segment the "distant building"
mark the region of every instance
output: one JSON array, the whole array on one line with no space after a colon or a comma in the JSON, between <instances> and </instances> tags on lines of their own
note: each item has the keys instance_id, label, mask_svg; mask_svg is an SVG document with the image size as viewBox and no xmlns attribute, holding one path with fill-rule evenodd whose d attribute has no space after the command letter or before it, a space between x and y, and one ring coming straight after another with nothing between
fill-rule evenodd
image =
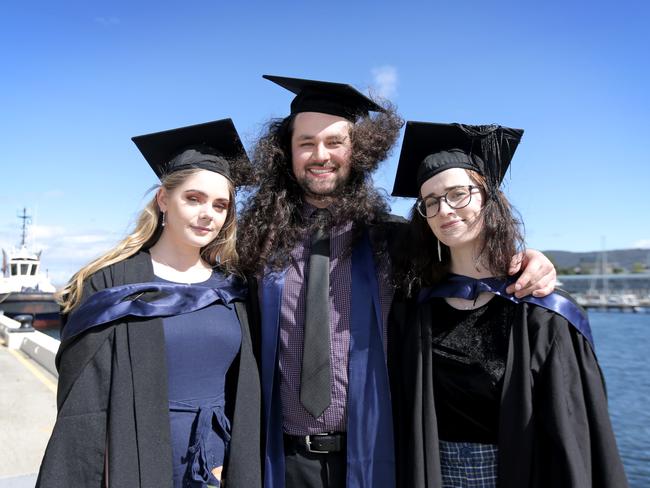
<instances>
[{"instance_id":1,"label":"distant building","mask_svg":"<svg viewBox=\"0 0 650 488\"><path fill-rule=\"evenodd\" d=\"M637 273L633 274L616 274L564 275L557 276L561 283L559 287L573 294L583 294L589 291L596 291L601 293L606 290L613 293L631 293L643 296L650 294L650 273Z\"/></svg>"}]
</instances>

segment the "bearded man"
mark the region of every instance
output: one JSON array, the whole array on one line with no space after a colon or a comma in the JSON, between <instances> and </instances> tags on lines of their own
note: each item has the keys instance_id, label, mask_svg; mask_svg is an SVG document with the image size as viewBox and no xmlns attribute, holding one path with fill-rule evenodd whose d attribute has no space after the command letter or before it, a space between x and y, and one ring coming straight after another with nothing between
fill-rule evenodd
<instances>
[{"instance_id":1,"label":"bearded man","mask_svg":"<svg viewBox=\"0 0 650 488\"><path fill-rule=\"evenodd\" d=\"M346 487L351 488L395 488L392 421L386 361L387 319L394 290L391 275L391 256L398 255L404 220L390 215L386 201L373 186L370 175L389 154L396 141L403 122L390 103L373 101L349 85L267 75L263 76L296 94L288 117L271 122L255 148L254 157L260 184L244 208L238 235L240 258L246 270L257 276L262 319L261 342L261 372L265 443L265 487L274 488ZM530 263L516 284L523 294L536 290L546 293L552 291L555 271L541 253L527 251Z\"/></svg>"}]
</instances>

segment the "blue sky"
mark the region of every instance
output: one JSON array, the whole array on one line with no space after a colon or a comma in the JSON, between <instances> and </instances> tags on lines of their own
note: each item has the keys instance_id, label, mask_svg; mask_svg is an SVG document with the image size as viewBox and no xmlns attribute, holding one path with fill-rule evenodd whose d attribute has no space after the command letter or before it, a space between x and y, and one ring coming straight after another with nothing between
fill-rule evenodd
<instances>
[{"instance_id":1,"label":"blue sky","mask_svg":"<svg viewBox=\"0 0 650 488\"><path fill-rule=\"evenodd\" d=\"M528 246L540 249L590 250L650 247L650 138L648 134L650 111L650 4L642 1L596 2L483 2L475 1L383 2L244 2L206 1L20 2L9 0L0 7L0 247L12 246L18 240L18 211L25 205L33 216L32 243L44 249L43 262L56 282L65 281L71 272L112 245L128 231L156 179L130 140L131 136L231 116L249 148L270 116L286 116L291 96L260 76L265 73L344 82L390 97L406 119L438 122L495 123L527 130L507 177L507 193L525 220ZM391 191L399 146L374 176L377 185ZM392 200L394 212L404 214L412 202Z\"/></svg>"}]
</instances>

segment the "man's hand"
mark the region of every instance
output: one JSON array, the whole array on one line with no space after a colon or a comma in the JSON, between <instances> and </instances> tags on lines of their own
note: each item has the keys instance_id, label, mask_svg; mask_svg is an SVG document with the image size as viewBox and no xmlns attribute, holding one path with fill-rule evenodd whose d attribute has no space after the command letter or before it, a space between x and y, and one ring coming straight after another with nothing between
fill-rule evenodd
<instances>
[{"instance_id":1,"label":"man's hand","mask_svg":"<svg viewBox=\"0 0 650 488\"><path fill-rule=\"evenodd\" d=\"M512 258L509 274L513 275L522 270L524 270L516 282L509 286L506 291L520 298L531 294L535 297L543 297L548 295L554 290L556 281L556 271L550 260L542 253L536 250L526 249L523 253L519 253Z\"/></svg>"}]
</instances>

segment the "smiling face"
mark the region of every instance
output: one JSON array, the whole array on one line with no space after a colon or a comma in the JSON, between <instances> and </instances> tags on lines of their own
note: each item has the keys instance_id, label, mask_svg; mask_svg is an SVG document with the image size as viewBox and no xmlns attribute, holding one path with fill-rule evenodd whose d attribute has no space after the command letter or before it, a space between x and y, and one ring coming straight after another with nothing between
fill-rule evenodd
<instances>
[{"instance_id":1,"label":"smiling face","mask_svg":"<svg viewBox=\"0 0 650 488\"><path fill-rule=\"evenodd\" d=\"M328 114L313 112L298 113L294 120L291 140L292 162L293 173L304 192L306 201L317 207L327 207L331 202L331 198L346 182L350 173L350 165L351 147L350 134L351 122L344 118Z\"/></svg>"},{"instance_id":2,"label":"smiling face","mask_svg":"<svg viewBox=\"0 0 650 488\"><path fill-rule=\"evenodd\" d=\"M427 219L428 224L437 238L452 250L476 246L482 227L481 212L483 201L482 192L478 189L472 189L470 202L464 208L452 209L444 199L439 199L439 210L435 216ZM440 197L456 187L478 186L472 180L465 169L459 168L451 168L435 175L423 183L421 187L421 197L425 200L429 197ZM452 201L452 192L447 196Z\"/></svg>"},{"instance_id":3,"label":"smiling face","mask_svg":"<svg viewBox=\"0 0 650 488\"><path fill-rule=\"evenodd\" d=\"M157 198L160 209L165 213L165 226L163 230L165 237L173 241L174 245L184 248L203 248L216 238L225 222L231 204L230 200L229 181L222 175L211 171L200 170L188 177L177 187L170 191L163 187L159 191Z\"/></svg>"}]
</instances>

